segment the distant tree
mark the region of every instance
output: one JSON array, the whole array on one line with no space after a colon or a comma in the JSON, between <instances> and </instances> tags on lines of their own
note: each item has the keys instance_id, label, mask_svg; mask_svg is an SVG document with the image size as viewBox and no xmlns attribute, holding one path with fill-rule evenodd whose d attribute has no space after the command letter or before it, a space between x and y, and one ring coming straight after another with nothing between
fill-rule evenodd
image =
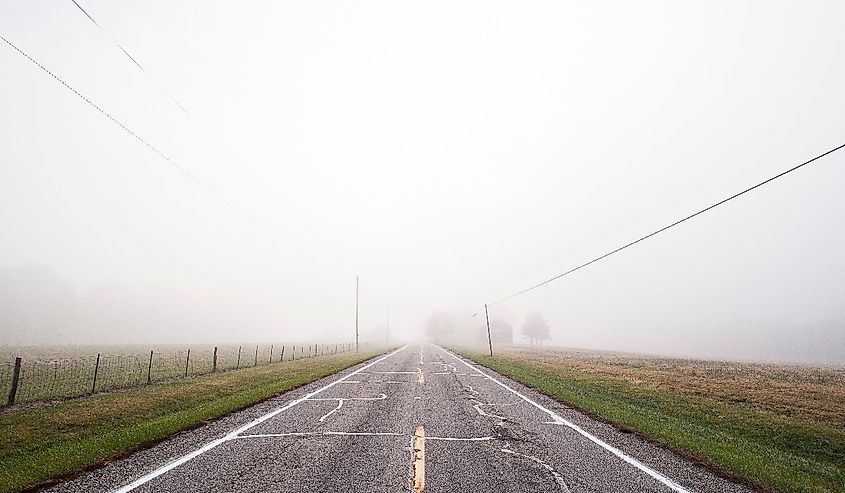
<instances>
[{"instance_id":1,"label":"distant tree","mask_svg":"<svg viewBox=\"0 0 845 493\"><path fill-rule=\"evenodd\" d=\"M537 310L528 314L521 330L522 334L529 339L530 344L534 345L540 341L550 339L550 328L547 322Z\"/></svg>"},{"instance_id":2,"label":"distant tree","mask_svg":"<svg viewBox=\"0 0 845 493\"><path fill-rule=\"evenodd\" d=\"M490 323L491 338L493 343L508 344L513 344L513 326L507 322L501 319L493 319Z\"/></svg>"},{"instance_id":3,"label":"distant tree","mask_svg":"<svg viewBox=\"0 0 845 493\"><path fill-rule=\"evenodd\" d=\"M436 341L445 341L449 333L451 333L453 329L453 323L451 317L446 312L436 311L429 316L426 326L426 335Z\"/></svg>"}]
</instances>

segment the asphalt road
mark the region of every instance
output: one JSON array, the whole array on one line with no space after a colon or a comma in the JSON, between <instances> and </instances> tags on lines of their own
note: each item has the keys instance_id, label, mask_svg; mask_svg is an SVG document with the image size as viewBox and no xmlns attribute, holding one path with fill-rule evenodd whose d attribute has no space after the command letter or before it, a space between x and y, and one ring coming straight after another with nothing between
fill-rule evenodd
<instances>
[{"instance_id":1,"label":"asphalt road","mask_svg":"<svg viewBox=\"0 0 845 493\"><path fill-rule=\"evenodd\" d=\"M252 492L275 491L310 492L338 491L349 492L463 492L737 492L750 490L726 480L666 450L594 420L491 371L467 361L431 344L404 348L175 437L51 488L55 492Z\"/></svg>"}]
</instances>

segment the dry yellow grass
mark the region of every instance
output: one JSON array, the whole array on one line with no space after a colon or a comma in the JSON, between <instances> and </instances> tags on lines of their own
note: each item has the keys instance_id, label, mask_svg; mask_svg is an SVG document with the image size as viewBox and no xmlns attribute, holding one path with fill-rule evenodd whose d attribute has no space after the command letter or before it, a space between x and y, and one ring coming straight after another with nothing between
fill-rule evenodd
<instances>
[{"instance_id":1,"label":"dry yellow grass","mask_svg":"<svg viewBox=\"0 0 845 493\"><path fill-rule=\"evenodd\" d=\"M572 405L586 410L624 429L637 431L675 450L696 458L716 470L769 491L812 493L845 493L845 369L778 364L710 361L552 348L510 347L497 349L495 358L469 351L465 354L497 371Z\"/></svg>"},{"instance_id":2,"label":"dry yellow grass","mask_svg":"<svg viewBox=\"0 0 845 493\"><path fill-rule=\"evenodd\" d=\"M606 352L548 348L511 347L497 352L501 355L525 358L544 364L567 367L582 372L674 394L706 397L731 403L741 403L766 412L845 427L845 368L803 366L779 364L697 360Z\"/></svg>"}]
</instances>

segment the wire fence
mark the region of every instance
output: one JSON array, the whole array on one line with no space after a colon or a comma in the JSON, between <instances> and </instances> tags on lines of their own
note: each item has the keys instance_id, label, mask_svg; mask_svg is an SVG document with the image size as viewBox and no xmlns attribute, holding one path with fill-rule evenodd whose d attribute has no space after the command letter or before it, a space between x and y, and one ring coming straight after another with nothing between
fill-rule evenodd
<instances>
[{"instance_id":1,"label":"wire fence","mask_svg":"<svg viewBox=\"0 0 845 493\"><path fill-rule=\"evenodd\" d=\"M253 345L204 346L180 350L151 350L146 353L116 354L101 353L63 358L42 359L35 357L17 357L12 361L0 362L0 397L3 405L7 405L73 398L105 391L137 387L165 381L204 375L212 373L272 364L351 351L355 349L352 343L337 344Z\"/></svg>"}]
</instances>

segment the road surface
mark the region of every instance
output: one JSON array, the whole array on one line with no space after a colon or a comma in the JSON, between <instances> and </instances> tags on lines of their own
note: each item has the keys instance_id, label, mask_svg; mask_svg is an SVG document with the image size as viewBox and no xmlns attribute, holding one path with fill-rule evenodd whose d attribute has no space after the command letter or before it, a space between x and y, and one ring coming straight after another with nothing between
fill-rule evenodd
<instances>
[{"instance_id":1,"label":"road surface","mask_svg":"<svg viewBox=\"0 0 845 493\"><path fill-rule=\"evenodd\" d=\"M309 492L409 492L750 492L668 451L602 423L432 344L403 348L167 440L51 488L52 492L251 492L274 491Z\"/></svg>"}]
</instances>

